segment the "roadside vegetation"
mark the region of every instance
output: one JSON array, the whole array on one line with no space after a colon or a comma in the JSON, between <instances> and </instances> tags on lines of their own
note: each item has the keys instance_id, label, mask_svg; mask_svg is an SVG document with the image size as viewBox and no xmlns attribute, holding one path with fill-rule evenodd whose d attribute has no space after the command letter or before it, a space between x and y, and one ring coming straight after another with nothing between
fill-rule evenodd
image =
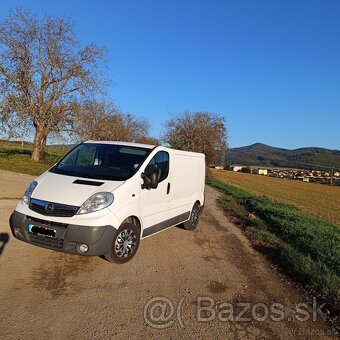
<instances>
[{"instance_id":1,"label":"roadside vegetation","mask_svg":"<svg viewBox=\"0 0 340 340\"><path fill-rule=\"evenodd\" d=\"M225 194L218 200L228 214L232 216L249 234L258 249L267 255L287 273L292 278L333 301L335 305L340 296L340 225L332 222L323 220L300 211L296 206L275 202L266 197L252 194L246 191L212 178L208 178L207 183Z\"/></svg>"},{"instance_id":2,"label":"roadside vegetation","mask_svg":"<svg viewBox=\"0 0 340 340\"><path fill-rule=\"evenodd\" d=\"M26 143L22 146L21 142L0 142L0 169L21 173L37 176L44 172L57 162L69 149L65 147L48 146L42 156L42 159L38 162L34 162L31 157L32 151L32 144Z\"/></svg>"},{"instance_id":3,"label":"roadside vegetation","mask_svg":"<svg viewBox=\"0 0 340 340\"><path fill-rule=\"evenodd\" d=\"M331 187L312 183L303 183L299 181L286 180L258 175L249 174L222 170L210 169L213 178L241 189L245 190L249 193L262 196L263 195L275 201L294 205L304 212L311 215L340 224L340 186L335 186Z\"/></svg>"}]
</instances>

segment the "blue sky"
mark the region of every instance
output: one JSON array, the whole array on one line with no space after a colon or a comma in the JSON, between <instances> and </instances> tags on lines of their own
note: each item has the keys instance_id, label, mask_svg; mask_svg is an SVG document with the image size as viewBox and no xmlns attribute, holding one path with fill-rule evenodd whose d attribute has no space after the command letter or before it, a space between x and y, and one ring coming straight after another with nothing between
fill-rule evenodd
<instances>
[{"instance_id":1,"label":"blue sky","mask_svg":"<svg viewBox=\"0 0 340 340\"><path fill-rule=\"evenodd\" d=\"M109 92L113 102L125 112L131 112L150 121L152 134L158 137L162 130L162 124L170 115L186 111L210 111L224 116L227 122L229 147L241 146L259 142L286 148L296 148L306 146L319 146L340 150L340 0L296 0L184 1L123 1L107 0L86 1L0 0L0 21L4 18L12 6L25 6L39 13L44 12L55 15L63 15L73 19L78 40L84 43L92 43L106 47L108 54L108 72L116 84Z\"/></svg>"}]
</instances>

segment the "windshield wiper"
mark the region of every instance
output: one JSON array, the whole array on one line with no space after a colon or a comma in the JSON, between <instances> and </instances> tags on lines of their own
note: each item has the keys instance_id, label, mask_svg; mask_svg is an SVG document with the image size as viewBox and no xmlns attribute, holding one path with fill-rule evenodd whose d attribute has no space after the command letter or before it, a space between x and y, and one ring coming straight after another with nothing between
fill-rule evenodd
<instances>
[{"instance_id":1,"label":"windshield wiper","mask_svg":"<svg viewBox=\"0 0 340 340\"><path fill-rule=\"evenodd\" d=\"M103 176L97 175L81 172L65 170L64 169L56 168L54 172L57 173L72 176L77 177L94 179L103 180L114 180L114 179ZM123 180L121 179L120 179L118 180ZM115 180L117 180L116 178Z\"/></svg>"},{"instance_id":2,"label":"windshield wiper","mask_svg":"<svg viewBox=\"0 0 340 340\"><path fill-rule=\"evenodd\" d=\"M88 174L81 172L71 171L58 168L57 169L56 168L57 172L58 173L72 176L79 177L84 177L93 178L95 177L91 176Z\"/></svg>"}]
</instances>

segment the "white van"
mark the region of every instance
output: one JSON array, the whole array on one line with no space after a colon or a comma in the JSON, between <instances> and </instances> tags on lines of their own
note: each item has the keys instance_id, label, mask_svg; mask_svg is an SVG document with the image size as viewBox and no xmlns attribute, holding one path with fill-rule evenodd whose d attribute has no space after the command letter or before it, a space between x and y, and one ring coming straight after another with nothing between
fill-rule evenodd
<instances>
[{"instance_id":1,"label":"white van","mask_svg":"<svg viewBox=\"0 0 340 340\"><path fill-rule=\"evenodd\" d=\"M87 141L75 147L54 166L40 176L29 185L22 199L17 205L10 219L10 224L13 235L18 239L35 245L68 253L84 255L104 255L110 262L123 263L129 261L136 253L141 239L165 229L182 223L187 230L195 229L204 203L205 159L204 154L181 151L164 147L133 143L102 141Z\"/></svg>"}]
</instances>

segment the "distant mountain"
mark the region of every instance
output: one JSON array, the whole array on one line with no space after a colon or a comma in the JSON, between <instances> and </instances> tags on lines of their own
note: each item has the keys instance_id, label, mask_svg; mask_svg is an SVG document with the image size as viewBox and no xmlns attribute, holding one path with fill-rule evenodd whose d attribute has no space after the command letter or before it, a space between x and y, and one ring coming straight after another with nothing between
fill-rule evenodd
<instances>
[{"instance_id":1,"label":"distant mountain","mask_svg":"<svg viewBox=\"0 0 340 340\"><path fill-rule=\"evenodd\" d=\"M305 169L312 169L329 170L332 165L335 169L340 170L340 150L332 150L324 148L312 147L306 147L292 150L274 147L259 143L257 143L247 146L229 149L227 153L227 162L230 164L236 164L253 166L282 167Z\"/></svg>"}]
</instances>

